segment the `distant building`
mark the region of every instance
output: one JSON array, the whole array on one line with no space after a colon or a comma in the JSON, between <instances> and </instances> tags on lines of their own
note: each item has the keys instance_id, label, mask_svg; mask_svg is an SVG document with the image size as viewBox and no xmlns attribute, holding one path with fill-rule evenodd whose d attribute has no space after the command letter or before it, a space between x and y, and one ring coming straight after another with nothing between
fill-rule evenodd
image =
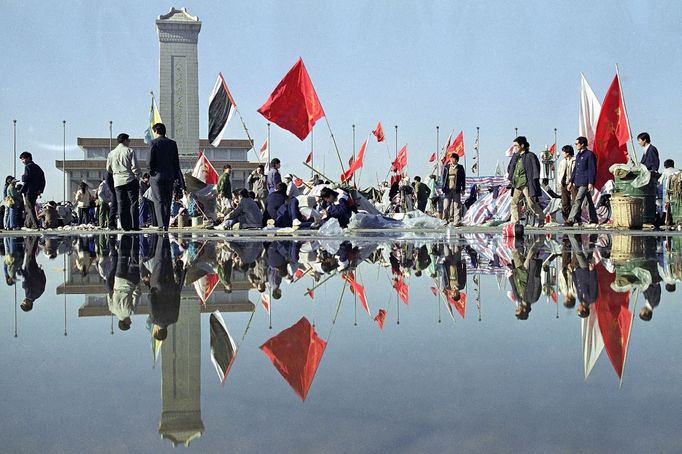
<instances>
[{"instance_id":1,"label":"distant building","mask_svg":"<svg viewBox=\"0 0 682 454\"><path fill-rule=\"evenodd\" d=\"M66 171L69 184L68 194L72 197L81 181L85 181L93 189L97 187L104 177L106 166L106 161L109 151L117 145L115 139L111 142L109 138L82 138L78 137L77 143L84 153L83 159L67 159L65 168L62 160L55 160L56 169ZM200 148L215 167L217 172L221 175L223 165L229 163L232 167L232 173L231 180L233 189L246 187L246 181L250 172L259 164L248 161L247 154L251 147L251 141L244 139L223 139L218 147L214 147L205 139L200 139ZM130 147L134 149L143 172L148 171L147 162L148 146L143 139L131 139ZM180 153L180 165L184 172L190 171L194 168L198 155L198 151L189 155Z\"/></svg>"}]
</instances>

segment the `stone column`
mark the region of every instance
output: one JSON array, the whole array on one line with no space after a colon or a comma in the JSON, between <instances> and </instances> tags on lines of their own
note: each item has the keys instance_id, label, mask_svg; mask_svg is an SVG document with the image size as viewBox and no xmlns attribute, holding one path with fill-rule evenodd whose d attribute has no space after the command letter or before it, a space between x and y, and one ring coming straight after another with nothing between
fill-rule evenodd
<instances>
[{"instance_id":1,"label":"stone column","mask_svg":"<svg viewBox=\"0 0 682 454\"><path fill-rule=\"evenodd\" d=\"M159 73L160 77L159 104L160 115L167 128L167 136L177 141L180 158L199 155L199 118L197 45L201 24L198 18L190 15L184 8L179 10L172 8L169 13L159 16L156 24L160 46Z\"/></svg>"}]
</instances>

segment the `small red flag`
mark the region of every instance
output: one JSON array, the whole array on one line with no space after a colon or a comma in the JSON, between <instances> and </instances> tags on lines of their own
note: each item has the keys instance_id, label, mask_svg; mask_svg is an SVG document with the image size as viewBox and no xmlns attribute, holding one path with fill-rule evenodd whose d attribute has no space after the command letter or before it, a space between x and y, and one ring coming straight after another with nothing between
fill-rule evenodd
<instances>
[{"instance_id":1,"label":"small red flag","mask_svg":"<svg viewBox=\"0 0 682 454\"><path fill-rule=\"evenodd\" d=\"M455 307L458 312L463 319L465 318L466 302L466 295L463 291L459 293L460 299L456 302L453 296L451 290L447 296L449 304Z\"/></svg>"},{"instance_id":2,"label":"small red flag","mask_svg":"<svg viewBox=\"0 0 682 454\"><path fill-rule=\"evenodd\" d=\"M556 152L556 143L549 148L550 155L554 156Z\"/></svg>"},{"instance_id":3,"label":"small red flag","mask_svg":"<svg viewBox=\"0 0 682 454\"><path fill-rule=\"evenodd\" d=\"M385 138L384 133L382 126L380 122L378 122L377 127L372 132L372 134L376 137L378 142L382 142Z\"/></svg>"},{"instance_id":4,"label":"small red flag","mask_svg":"<svg viewBox=\"0 0 682 454\"><path fill-rule=\"evenodd\" d=\"M307 288L307 290L306 295L310 297L312 299L314 299L314 290L310 288Z\"/></svg>"},{"instance_id":5,"label":"small red flag","mask_svg":"<svg viewBox=\"0 0 682 454\"><path fill-rule=\"evenodd\" d=\"M386 318L387 314L386 310L380 308L377 314L374 318L374 319L377 323L379 326L380 330L383 330L384 323Z\"/></svg>"},{"instance_id":6,"label":"small red flag","mask_svg":"<svg viewBox=\"0 0 682 454\"><path fill-rule=\"evenodd\" d=\"M428 161L430 163L435 161L436 159L436 154L434 151L430 157Z\"/></svg>"},{"instance_id":7,"label":"small red flag","mask_svg":"<svg viewBox=\"0 0 682 454\"><path fill-rule=\"evenodd\" d=\"M324 112L302 59L299 59L277 86L263 106L258 110L266 119L291 132L301 140L306 138L317 120L325 116Z\"/></svg>"},{"instance_id":8,"label":"small red flag","mask_svg":"<svg viewBox=\"0 0 682 454\"><path fill-rule=\"evenodd\" d=\"M408 284L404 280L402 276L398 279L395 279L393 283L393 287L398 294L400 298L405 304L409 304L409 288Z\"/></svg>"},{"instance_id":9,"label":"small red flag","mask_svg":"<svg viewBox=\"0 0 682 454\"><path fill-rule=\"evenodd\" d=\"M300 188L304 183L302 179L300 178L295 178L294 180L294 184L298 187Z\"/></svg>"},{"instance_id":10,"label":"small red flag","mask_svg":"<svg viewBox=\"0 0 682 454\"><path fill-rule=\"evenodd\" d=\"M596 189L600 189L605 182L613 178L609 170L613 164L622 163L627 163L628 159L627 150L627 143L630 138L628 122L625 113L625 108L620 87L618 75L616 75L604 99L597 124L594 141L594 153L597 159L596 180L594 185Z\"/></svg>"},{"instance_id":11,"label":"small red flag","mask_svg":"<svg viewBox=\"0 0 682 454\"><path fill-rule=\"evenodd\" d=\"M399 152L396 158L392 164L392 170L393 170L399 173L407 166L407 145L405 145Z\"/></svg>"},{"instance_id":12,"label":"small red flag","mask_svg":"<svg viewBox=\"0 0 682 454\"><path fill-rule=\"evenodd\" d=\"M295 271L294 276L296 279L300 279L303 275L304 274L303 270L299 268Z\"/></svg>"},{"instance_id":13,"label":"small red flag","mask_svg":"<svg viewBox=\"0 0 682 454\"><path fill-rule=\"evenodd\" d=\"M270 313L270 303L271 303L269 295L262 293L261 296L260 302L262 306L269 315Z\"/></svg>"},{"instance_id":14,"label":"small red flag","mask_svg":"<svg viewBox=\"0 0 682 454\"><path fill-rule=\"evenodd\" d=\"M313 156L313 152L311 151L307 157L305 161L306 164L308 164L312 163Z\"/></svg>"},{"instance_id":15,"label":"small red flag","mask_svg":"<svg viewBox=\"0 0 682 454\"><path fill-rule=\"evenodd\" d=\"M369 139L367 139L362 145L360 150L355 160L353 160L351 156L351 161L349 169L341 175L340 179L342 183L346 182L351 178L353 174L363 166L365 153Z\"/></svg>"},{"instance_id":16,"label":"small red flag","mask_svg":"<svg viewBox=\"0 0 682 454\"><path fill-rule=\"evenodd\" d=\"M269 146L269 142L267 138L266 139L261 147L259 151L259 160L263 160L267 159Z\"/></svg>"},{"instance_id":17,"label":"small red flag","mask_svg":"<svg viewBox=\"0 0 682 454\"><path fill-rule=\"evenodd\" d=\"M430 287L431 291L435 297L436 296L438 295L438 290L437 288L432 286L433 287Z\"/></svg>"},{"instance_id":18,"label":"small red flag","mask_svg":"<svg viewBox=\"0 0 682 454\"><path fill-rule=\"evenodd\" d=\"M348 272L341 277L345 280L351 285L351 289L353 293L359 297L362 305L365 310L371 318L371 313L367 302L365 294L364 287L356 281L352 272Z\"/></svg>"}]
</instances>

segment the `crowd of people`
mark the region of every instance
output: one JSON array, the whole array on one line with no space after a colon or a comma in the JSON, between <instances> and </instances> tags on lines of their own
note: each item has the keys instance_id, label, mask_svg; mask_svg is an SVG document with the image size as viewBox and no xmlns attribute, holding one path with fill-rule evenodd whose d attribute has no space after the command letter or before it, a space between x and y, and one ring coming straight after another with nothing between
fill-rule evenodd
<instances>
[{"instance_id":1,"label":"crowd of people","mask_svg":"<svg viewBox=\"0 0 682 454\"><path fill-rule=\"evenodd\" d=\"M376 188L359 192L350 187L324 181L316 174L307 182L291 174L280 175L281 161L276 157L266 166L261 164L248 176L246 187L234 188L231 180L232 166L226 163L216 186L203 184L188 191L180 166L176 142L166 137L166 127L160 123L153 126L154 138L150 144L148 171L143 173L131 148L128 134L117 135L118 145L107 156L106 176L93 193L85 181L80 184L72 202L46 202L38 210L35 203L46 187L44 173L27 151L19 157L26 167L20 182L8 175L3 189L3 229L51 229L74 224L96 226L103 229L133 231L148 227L164 231L173 226L189 226L190 218L201 219L200 227L223 229L257 229L265 227L302 229L318 228L330 219L335 218L341 228L348 226L353 213L357 214L363 192L370 200L375 214L388 218L416 210L456 227L463 226L464 213L478 199L480 188L467 183L466 171L458 154L452 153L440 171L436 165L425 183L419 175L411 180L401 172L391 174L389 180ZM507 219L516 224L522 221L542 228L547 220L556 220L556 213L549 213L543 194L560 199L560 213L564 226L583 225L584 211L590 228L599 224L594 202L597 160L585 137L577 137L575 144L562 146L554 190L549 186L547 174L543 175L540 161L523 135L514 140L506 175L507 187L511 192L511 208ZM665 160L663 173L659 173L659 154L648 133L640 133L637 139L644 151L640 162L657 182L660 178L661 196L659 224L672 224L671 201L673 176L680 173L671 159Z\"/></svg>"}]
</instances>

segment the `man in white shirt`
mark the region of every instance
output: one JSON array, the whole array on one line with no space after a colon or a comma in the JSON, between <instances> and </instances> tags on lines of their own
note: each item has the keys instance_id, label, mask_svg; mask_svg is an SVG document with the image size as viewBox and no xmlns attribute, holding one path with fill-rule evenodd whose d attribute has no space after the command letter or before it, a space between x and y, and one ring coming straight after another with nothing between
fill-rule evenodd
<instances>
[{"instance_id":1,"label":"man in white shirt","mask_svg":"<svg viewBox=\"0 0 682 454\"><path fill-rule=\"evenodd\" d=\"M571 190L568 189L575 164L574 151L573 147L569 145L564 145L562 149L563 158L560 162L557 174L558 182L558 186L561 192L561 211L564 221L568 219L571 209L571 205L574 198L576 190L575 189Z\"/></svg>"},{"instance_id":2,"label":"man in white shirt","mask_svg":"<svg viewBox=\"0 0 682 454\"><path fill-rule=\"evenodd\" d=\"M134 151L129 147L130 141L128 134L122 133L117 136L118 146L108 154L106 171L112 172L118 208L119 219L122 227L125 231L136 230L140 230L139 225L139 183L138 179L141 173L139 169Z\"/></svg>"},{"instance_id":3,"label":"man in white shirt","mask_svg":"<svg viewBox=\"0 0 682 454\"><path fill-rule=\"evenodd\" d=\"M286 194L288 199L295 198L293 197L297 197L301 194L299 189L294 182L291 174L288 174L284 176L284 181L287 185L287 190Z\"/></svg>"}]
</instances>

